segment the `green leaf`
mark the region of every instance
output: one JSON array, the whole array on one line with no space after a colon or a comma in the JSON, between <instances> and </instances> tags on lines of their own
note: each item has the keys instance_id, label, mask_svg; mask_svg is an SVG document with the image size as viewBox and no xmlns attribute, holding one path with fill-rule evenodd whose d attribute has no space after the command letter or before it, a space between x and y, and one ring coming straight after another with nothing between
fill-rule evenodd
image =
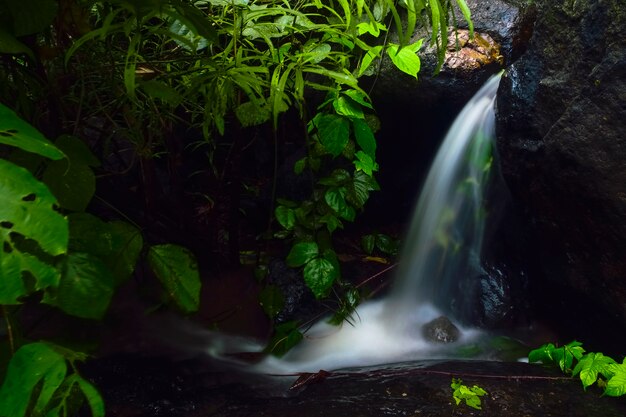
<instances>
[{"instance_id":1,"label":"green leaf","mask_svg":"<svg viewBox=\"0 0 626 417\"><path fill-rule=\"evenodd\" d=\"M370 127L364 120L358 119L353 119L352 122L354 132L357 143L366 154L373 158L375 157L375 154L377 145L376 140L372 131Z\"/></svg>"},{"instance_id":2,"label":"green leaf","mask_svg":"<svg viewBox=\"0 0 626 417\"><path fill-rule=\"evenodd\" d=\"M295 213L293 209L285 206L279 205L275 210L275 215L277 220L281 225L281 226L287 230L293 230L295 223Z\"/></svg>"},{"instance_id":3,"label":"green leaf","mask_svg":"<svg viewBox=\"0 0 626 417\"><path fill-rule=\"evenodd\" d=\"M16 40L15 36L9 33L4 30L0 29L0 53L15 55L24 54L33 60L35 60L35 56L31 49L17 39Z\"/></svg>"},{"instance_id":4,"label":"green leaf","mask_svg":"<svg viewBox=\"0 0 626 417\"><path fill-rule=\"evenodd\" d=\"M626 395L626 359L625 357L622 364L614 364L610 366L611 368L610 370L613 375L608 381L605 389L604 394L610 396L614 396L614 397Z\"/></svg>"},{"instance_id":5,"label":"green leaf","mask_svg":"<svg viewBox=\"0 0 626 417\"><path fill-rule=\"evenodd\" d=\"M13 34L18 37L22 36L35 34L43 31L51 25L57 13L58 6L56 0L23 0L17 1L13 0L3 1L10 15L13 26Z\"/></svg>"},{"instance_id":6,"label":"green leaf","mask_svg":"<svg viewBox=\"0 0 626 417\"><path fill-rule=\"evenodd\" d=\"M371 64L375 59L379 57L382 50L384 46L377 46L370 48L367 52L363 57L359 66L357 76L359 77L366 73L370 67Z\"/></svg>"},{"instance_id":7,"label":"green leaf","mask_svg":"<svg viewBox=\"0 0 626 417\"><path fill-rule=\"evenodd\" d=\"M457 406L463 401L469 406L476 409L481 409L481 401L479 397L483 396L487 394L487 392L479 386L475 385L470 388L462 383L462 380L454 378L452 380L451 387L453 390L453 397L455 400Z\"/></svg>"},{"instance_id":8,"label":"green leaf","mask_svg":"<svg viewBox=\"0 0 626 417\"><path fill-rule=\"evenodd\" d=\"M92 152L82 139L69 135L61 135L56 139L55 144L73 164L81 164L93 167L97 167L101 165L98 159Z\"/></svg>"},{"instance_id":9,"label":"green leaf","mask_svg":"<svg viewBox=\"0 0 626 417\"><path fill-rule=\"evenodd\" d=\"M341 217L349 221L354 221L356 213L353 207L349 206L346 200L347 189L344 187L332 187L326 191L325 196L324 194L325 201L328 205L331 208Z\"/></svg>"},{"instance_id":10,"label":"green leaf","mask_svg":"<svg viewBox=\"0 0 626 417\"><path fill-rule=\"evenodd\" d=\"M319 249L317 243L313 242L301 242L295 244L291 249L286 259L287 265L291 267L298 267L303 265L309 262L313 259L319 255Z\"/></svg>"},{"instance_id":11,"label":"green leaf","mask_svg":"<svg viewBox=\"0 0 626 417\"><path fill-rule=\"evenodd\" d=\"M283 323L275 327L273 336L265 350L275 356L280 357L286 353L303 339L303 335L298 329L298 323L294 321L288 321L290 322Z\"/></svg>"},{"instance_id":12,"label":"green leaf","mask_svg":"<svg viewBox=\"0 0 626 417\"><path fill-rule=\"evenodd\" d=\"M471 17L471 12L465 0L456 0L457 3L461 11L464 18L468 24L470 33L470 37L473 37L474 32L474 28L473 23Z\"/></svg>"},{"instance_id":13,"label":"green leaf","mask_svg":"<svg viewBox=\"0 0 626 417\"><path fill-rule=\"evenodd\" d=\"M101 319L107 310L114 291L115 281L110 271L99 258L87 253L71 253L66 258L64 271L57 289L47 291L44 296L43 302L50 305L56 306L68 314L78 317L90 319Z\"/></svg>"},{"instance_id":14,"label":"green leaf","mask_svg":"<svg viewBox=\"0 0 626 417\"><path fill-rule=\"evenodd\" d=\"M580 374L581 381L585 389L597 381L599 373L606 377L610 376L611 370L611 365L615 364L615 362L612 358L605 356L601 353L590 353L583 356L575 367L572 372L573 376Z\"/></svg>"},{"instance_id":15,"label":"green leaf","mask_svg":"<svg viewBox=\"0 0 626 417\"><path fill-rule=\"evenodd\" d=\"M369 98L366 93L360 90L352 89L347 90L342 93L359 104L369 109L373 109L372 103L368 102Z\"/></svg>"},{"instance_id":16,"label":"green leaf","mask_svg":"<svg viewBox=\"0 0 626 417\"><path fill-rule=\"evenodd\" d=\"M368 176L372 176L374 171L378 171L378 165L373 159L370 155L362 151L358 151L355 155L358 159L353 162L357 171L362 171L368 175Z\"/></svg>"},{"instance_id":17,"label":"green leaf","mask_svg":"<svg viewBox=\"0 0 626 417\"><path fill-rule=\"evenodd\" d=\"M12 146L55 160L62 159L65 155L36 129L21 119L10 109L0 103L0 144L4 144Z\"/></svg>"},{"instance_id":18,"label":"green leaf","mask_svg":"<svg viewBox=\"0 0 626 417\"><path fill-rule=\"evenodd\" d=\"M305 282L312 291L315 297L319 299L327 295L328 291L332 286L339 275L339 272L332 262L324 258L316 258L309 261L306 265L303 273Z\"/></svg>"},{"instance_id":19,"label":"green leaf","mask_svg":"<svg viewBox=\"0 0 626 417\"><path fill-rule=\"evenodd\" d=\"M328 152L335 157L341 154L348 142L349 138L349 119L339 116L331 114L324 114L319 117L316 123L319 137L321 143Z\"/></svg>"},{"instance_id":20,"label":"green leaf","mask_svg":"<svg viewBox=\"0 0 626 417\"><path fill-rule=\"evenodd\" d=\"M404 47L400 49L400 46L396 44L390 43L387 49L387 53L396 67L402 71L416 78L420 70L421 64L420 59L416 53L422 45L422 39L413 44Z\"/></svg>"},{"instance_id":21,"label":"green leaf","mask_svg":"<svg viewBox=\"0 0 626 417\"><path fill-rule=\"evenodd\" d=\"M282 292L279 287L272 285L268 285L260 292L259 297L259 302L261 306L265 312L270 318L274 318L277 314L281 312L284 307L284 297Z\"/></svg>"},{"instance_id":22,"label":"green leaf","mask_svg":"<svg viewBox=\"0 0 626 417\"><path fill-rule=\"evenodd\" d=\"M540 347L529 352L528 357L530 363L537 362L541 362L545 364L552 362L552 353L555 348L555 344L549 343L543 345Z\"/></svg>"},{"instance_id":23,"label":"green leaf","mask_svg":"<svg viewBox=\"0 0 626 417\"><path fill-rule=\"evenodd\" d=\"M28 271L36 280L36 290L57 285L60 275L54 267L17 247L11 235L16 234L35 241L43 251L52 256L57 256L66 253L68 244L68 227L66 219L54 209L57 201L45 185L36 180L29 171L0 159L0 244L0 275L3 279L4 285L0 286L0 304L19 304L18 298L27 294L21 274Z\"/></svg>"},{"instance_id":24,"label":"green leaf","mask_svg":"<svg viewBox=\"0 0 626 417\"><path fill-rule=\"evenodd\" d=\"M153 245L149 250L147 259L157 278L165 288L168 294L182 311L186 313L191 313L197 311L199 307L200 290L201 286L197 263L194 255L187 248L172 244Z\"/></svg>"},{"instance_id":25,"label":"green leaf","mask_svg":"<svg viewBox=\"0 0 626 417\"><path fill-rule=\"evenodd\" d=\"M143 238L140 231L126 222L118 221L107 223L90 214L84 213L75 213L68 216L70 231L70 239L69 246L72 251L89 253L99 258L106 265L113 275L117 286L128 279L134 270L143 246Z\"/></svg>"},{"instance_id":26,"label":"green leaf","mask_svg":"<svg viewBox=\"0 0 626 417\"><path fill-rule=\"evenodd\" d=\"M354 178L350 186L350 191L347 198L355 207L359 208L363 207L368 200L371 191L379 190L378 184L374 178L363 171L356 171L354 174Z\"/></svg>"},{"instance_id":27,"label":"green leaf","mask_svg":"<svg viewBox=\"0 0 626 417\"><path fill-rule=\"evenodd\" d=\"M550 343L542 346L539 348L534 350L529 353L529 362L536 362L540 361L544 363L552 362L558 365L563 372L570 372L574 359L580 359L584 353L581 342L573 341L560 348L556 348L554 344Z\"/></svg>"},{"instance_id":28,"label":"green leaf","mask_svg":"<svg viewBox=\"0 0 626 417\"><path fill-rule=\"evenodd\" d=\"M100 394L94 386L89 382L81 377L77 378L78 385L80 389L83 393L88 403L93 417L105 417L105 409L104 402Z\"/></svg>"},{"instance_id":29,"label":"green leaf","mask_svg":"<svg viewBox=\"0 0 626 417\"><path fill-rule=\"evenodd\" d=\"M356 102L350 98L343 95L338 96L333 102L333 106L337 114L351 118L362 119L364 118L364 114L362 109L360 105Z\"/></svg>"},{"instance_id":30,"label":"green leaf","mask_svg":"<svg viewBox=\"0 0 626 417\"><path fill-rule=\"evenodd\" d=\"M4 382L0 390L0 415L10 417L24 417L30 404L34 403L33 414L42 413L45 409L57 388L62 384L67 372L66 359L47 343L30 343L22 346L11 359Z\"/></svg>"},{"instance_id":31,"label":"green leaf","mask_svg":"<svg viewBox=\"0 0 626 417\"><path fill-rule=\"evenodd\" d=\"M331 213L326 213L319 219L319 223L326 224L328 232L333 233L337 228L341 228L344 226L343 225L340 219L335 215Z\"/></svg>"},{"instance_id":32,"label":"green leaf","mask_svg":"<svg viewBox=\"0 0 626 417\"><path fill-rule=\"evenodd\" d=\"M47 185L57 198L61 206L69 210L81 212L86 209L95 192L96 186L96 178L91 168L86 165L66 160L52 162L48 165L43 174L43 181Z\"/></svg>"},{"instance_id":33,"label":"green leaf","mask_svg":"<svg viewBox=\"0 0 626 417\"><path fill-rule=\"evenodd\" d=\"M380 234L376 234L376 247L382 252L389 255L397 255L399 247L397 240L393 239L389 235L378 233Z\"/></svg>"},{"instance_id":34,"label":"green leaf","mask_svg":"<svg viewBox=\"0 0 626 417\"><path fill-rule=\"evenodd\" d=\"M372 234L367 234L369 235L364 235L361 239L361 246L365 252L369 255L371 255L372 254L375 247L376 240L376 236Z\"/></svg>"}]
</instances>

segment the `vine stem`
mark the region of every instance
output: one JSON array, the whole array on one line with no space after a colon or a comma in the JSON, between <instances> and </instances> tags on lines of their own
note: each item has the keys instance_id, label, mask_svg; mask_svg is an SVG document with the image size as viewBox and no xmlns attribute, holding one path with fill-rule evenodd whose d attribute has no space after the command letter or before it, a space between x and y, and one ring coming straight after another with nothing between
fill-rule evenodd
<instances>
[{"instance_id":1,"label":"vine stem","mask_svg":"<svg viewBox=\"0 0 626 417\"><path fill-rule=\"evenodd\" d=\"M3 317L4 315L6 325L11 354L13 355L15 352L15 344L12 325L10 320L8 311L5 305L1 305L2 313Z\"/></svg>"}]
</instances>

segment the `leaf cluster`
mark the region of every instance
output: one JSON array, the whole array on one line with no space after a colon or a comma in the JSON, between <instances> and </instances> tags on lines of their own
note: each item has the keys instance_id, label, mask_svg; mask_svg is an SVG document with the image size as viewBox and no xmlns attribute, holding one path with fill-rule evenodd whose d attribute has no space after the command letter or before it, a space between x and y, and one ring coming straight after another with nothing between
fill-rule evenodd
<instances>
[{"instance_id":1,"label":"leaf cluster","mask_svg":"<svg viewBox=\"0 0 626 417\"><path fill-rule=\"evenodd\" d=\"M0 104L0 143L14 149L8 159L0 158L0 305L19 305L28 301L28 297L36 293L42 294L41 302L56 307L70 315L87 319L100 319L105 315L115 289L132 275L144 247L144 240L140 231L131 224L121 221L106 222L84 211L93 195L95 186L84 187L82 181L94 178L84 174L99 162L83 143L74 137L62 136L54 144L5 106ZM79 375L74 365L75 360L83 361L86 355L51 344L40 342L23 345L11 358L6 377L0 389L0 415L15 417L28 415L65 416L76 413L83 398L87 400L94 416L104 416L104 406L96 389ZM164 244L151 246L148 251L148 262L166 290L169 298L184 312L195 312L199 306L200 282L195 257L181 246ZM30 162L31 171L19 165L19 161ZM73 373L69 374L66 362L70 363ZM33 155L27 158L16 152ZM14 341L14 334L9 334L10 341ZM83 171L76 171L82 165Z\"/></svg>"},{"instance_id":2,"label":"leaf cluster","mask_svg":"<svg viewBox=\"0 0 626 417\"><path fill-rule=\"evenodd\" d=\"M471 387L464 385L462 379L453 378L451 383L451 387L453 391L453 397L457 406L462 402L471 407L478 410L482 409L482 406L480 398L488 393L484 389L477 385L474 385Z\"/></svg>"},{"instance_id":3,"label":"leaf cluster","mask_svg":"<svg viewBox=\"0 0 626 417\"><path fill-rule=\"evenodd\" d=\"M584 389L596 383L603 391L604 395L611 396L621 396L626 395L626 357L620 364L610 357L606 356L599 352L590 352L586 353L580 342L574 341L563 346L558 347L551 343L546 344L530 352L528 357L530 362L554 363L566 374L579 377Z\"/></svg>"}]
</instances>

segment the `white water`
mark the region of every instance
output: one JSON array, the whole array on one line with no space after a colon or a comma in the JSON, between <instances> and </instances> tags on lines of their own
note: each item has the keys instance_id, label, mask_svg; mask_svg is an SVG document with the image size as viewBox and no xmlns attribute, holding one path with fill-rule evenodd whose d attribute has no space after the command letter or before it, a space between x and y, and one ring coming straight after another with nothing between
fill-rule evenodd
<instances>
[{"instance_id":1,"label":"white water","mask_svg":"<svg viewBox=\"0 0 626 417\"><path fill-rule=\"evenodd\" d=\"M464 310L465 300L451 295L461 282L479 270L480 256L485 218L483 193L488 173L488 160L494 136L494 102L501 74L490 79L476 94L461 112L450 129L432 165L420 196L401 259L401 264L393 291L386 299L363 303L353 315L353 324L344 323L340 328L322 321L313 326L305 335L305 340L280 359L270 357L255 367L259 372L274 373L312 372L349 367L373 365L419 359L453 357L458 346L476 341L482 333L457 324L462 334L458 341L448 344L431 343L423 338L421 330L422 325L444 314L455 321L452 312L458 313Z\"/></svg>"}]
</instances>

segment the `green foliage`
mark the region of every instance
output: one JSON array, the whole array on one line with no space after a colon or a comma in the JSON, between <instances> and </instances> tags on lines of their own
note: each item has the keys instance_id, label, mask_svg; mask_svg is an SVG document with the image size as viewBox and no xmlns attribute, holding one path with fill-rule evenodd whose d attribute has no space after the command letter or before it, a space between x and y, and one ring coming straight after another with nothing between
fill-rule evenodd
<instances>
[{"instance_id":1,"label":"green foliage","mask_svg":"<svg viewBox=\"0 0 626 417\"><path fill-rule=\"evenodd\" d=\"M168 244L152 246L149 250L147 259L156 276L163 285L169 296L183 312L188 313L197 311L199 307L201 282L200 281L197 263L194 255L187 249L178 245Z\"/></svg>"},{"instance_id":2,"label":"green foliage","mask_svg":"<svg viewBox=\"0 0 626 417\"><path fill-rule=\"evenodd\" d=\"M290 322L283 323L275 327L274 334L271 339L266 348L265 351L274 355L275 356L280 357L287 353L292 348L300 342L303 338L303 334L299 331L297 322L293 321L288 321Z\"/></svg>"},{"instance_id":3,"label":"green foliage","mask_svg":"<svg viewBox=\"0 0 626 417\"><path fill-rule=\"evenodd\" d=\"M551 343L546 344L530 352L528 357L530 362L555 363L564 373L579 377L584 389L597 382L599 387L603 389L606 396L619 396L626 395L626 357L620 365L613 359L600 353L590 352L586 354L580 342L574 341L562 347L557 347Z\"/></svg>"},{"instance_id":4,"label":"green foliage","mask_svg":"<svg viewBox=\"0 0 626 417\"><path fill-rule=\"evenodd\" d=\"M79 375L75 366L76 361L82 362L86 359L86 355L48 343L39 342L25 345L20 348L11 359L5 380L0 389L0 415L8 417L43 416L72 416L77 412L81 404L87 399L93 417L105 416L103 400L93 385ZM70 373L68 373L68 362L70 366Z\"/></svg>"},{"instance_id":5,"label":"green foliage","mask_svg":"<svg viewBox=\"0 0 626 417\"><path fill-rule=\"evenodd\" d=\"M399 242L388 235L380 233L376 233L363 236L361 240L361 245L364 251L369 255L373 254L375 249L387 255L397 255L399 248Z\"/></svg>"},{"instance_id":6,"label":"green foliage","mask_svg":"<svg viewBox=\"0 0 626 417\"><path fill-rule=\"evenodd\" d=\"M573 341L561 347L557 347L551 343L544 345L539 348L534 350L529 353L529 362L542 362L547 363L552 362L558 365L561 370L566 373L570 373L572 369L573 360L580 360L585 352L580 342Z\"/></svg>"},{"instance_id":7,"label":"green foliage","mask_svg":"<svg viewBox=\"0 0 626 417\"><path fill-rule=\"evenodd\" d=\"M198 310L200 283L195 257L184 248L167 244L144 248L144 238L138 226L117 220L106 222L86 213L96 192L96 174L100 162L80 136L93 127L87 121L103 121L102 131L116 132L102 140L103 155L119 137L143 171L168 152L166 133L183 122L202 130L201 148L214 181L223 185L234 179L226 177L230 162L217 157L228 146L236 154L241 129L267 124L276 132L282 115L293 108L300 117L307 155L295 164L294 172L312 177L313 193L301 201L278 200L274 221L281 229L273 234L292 245L287 263L302 270L304 281L318 299L325 297L333 290L342 295L335 317L348 317L359 301L358 291L342 282L339 263L333 245L333 233L355 218L364 209L371 192L378 190L375 134L377 122L371 100L359 85L359 77L374 74L376 61L388 56L397 68L417 78L423 41L410 41L418 23L430 24L432 41L445 46L453 1L400 0L401 12L394 0L342 0L338 2L254 0L188 2L184 0L120 0L96 2L69 1L60 8L55 0L0 1L0 53L9 54L0 66L3 77L13 80L0 93L4 97L17 97L12 107L35 120L49 116L59 132L72 132L51 142L7 108L0 105L0 143L53 160L14 154L10 162L0 159L0 230L4 251L0 252L0 266L9 284L0 287L0 303L16 304L35 292L43 292L43 301L79 317L96 319L103 317L115 289L129 278L144 250L151 268L175 305L185 313ZM270 316L277 314L281 299L274 288L262 293L262 304ZM315 90L325 93L327 98L311 115L307 100ZM397 44L385 43L380 35L390 30L391 21L400 37ZM394 247L380 235L373 245L387 254ZM299 333L289 331L279 346L290 346ZM465 19L471 23L465 0L456 0ZM43 81L39 73L61 82ZM231 202L236 213L238 201Z\"/></svg>"},{"instance_id":8,"label":"green foliage","mask_svg":"<svg viewBox=\"0 0 626 417\"><path fill-rule=\"evenodd\" d=\"M487 394L487 393L484 389L474 384L471 388L463 384L461 379L452 378L451 387L453 391L453 397L455 401L457 406L462 402L463 402L470 407L480 410L482 408L480 396L481 397Z\"/></svg>"}]
</instances>

